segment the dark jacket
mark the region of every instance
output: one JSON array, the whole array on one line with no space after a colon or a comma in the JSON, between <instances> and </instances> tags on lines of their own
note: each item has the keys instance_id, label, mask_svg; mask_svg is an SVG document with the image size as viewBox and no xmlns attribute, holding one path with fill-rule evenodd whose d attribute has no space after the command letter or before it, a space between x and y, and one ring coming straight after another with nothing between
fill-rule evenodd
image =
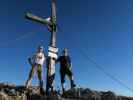
<instances>
[{"instance_id":1,"label":"dark jacket","mask_svg":"<svg viewBox=\"0 0 133 100\"><path fill-rule=\"evenodd\" d=\"M61 68L59 69L71 67L71 58L68 56L60 56L56 61L56 62L60 62L60 64Z\"/></svg>"}]
</instances>

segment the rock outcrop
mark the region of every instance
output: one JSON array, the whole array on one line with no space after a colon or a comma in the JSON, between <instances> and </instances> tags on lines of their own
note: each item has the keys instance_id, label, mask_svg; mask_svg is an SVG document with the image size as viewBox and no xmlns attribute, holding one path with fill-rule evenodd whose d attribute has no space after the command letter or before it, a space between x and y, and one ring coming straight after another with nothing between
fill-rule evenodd
<instances>
[{"instance_id":1,"label":"rock outcrop","mask_svg":"<svg viewBox=\"0 0 133 100\"><path fill-rule=\"evenodd\" d=\"M64 94L59 93L61 92L56 92L51 94L48 96L47 97L44 92L44 95L40 95L39 91L39 87L31 87L27 89L23 86L17 86L13 84L10 84L0 83L0 100L133 100L133 98L131 97L118 96L114 93L110 91L106 92L102 92L94 91L89 89L77 88L66 91Z\"/></svg>"}]
</instances>

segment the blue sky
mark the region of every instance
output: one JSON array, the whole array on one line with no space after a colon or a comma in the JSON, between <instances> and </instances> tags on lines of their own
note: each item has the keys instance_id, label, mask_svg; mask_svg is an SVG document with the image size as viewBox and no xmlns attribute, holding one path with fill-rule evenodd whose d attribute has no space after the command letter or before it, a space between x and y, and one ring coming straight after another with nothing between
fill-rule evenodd
<instances>
[{"instance_id":1,"label":"blue sky","mask_svg":"<svg viewBox=\"0 0 133 100\"><path fill-rule=\"evenodd\" d=\"M80 51L79 48L85 51L87 55L97 62L97 64L101 65L108 72L116 77L122 81L128 86L133 89L133 44L133 27L133 1L131 0L75 0L57 0L57 20L59 28L57 35L57 46L60 50L65 47L69 48L69 51L72 59L73 65L73 69L75 77L76 82L78 86L87 87L96 90L111 90L119 94L133 96L133 93L128 90L127 89L108 77L101 71L96 68L95 65L88 61L83 55ZM50 13L50 0L2 0L0 4L0 28L0 56L1 65L0 80L1 82L6 81L18 84L24 84L27 78L30 67L26 59L36 52L36 48L39 44L43 44L45 47L45 51L47 52L49 37L50 39L50 34L47 30L43 25L26 20L24 16L26 12L31 12L39 16L45 17L49 17ZM60 87L59 78L59 64L56 67L56 87ZM36 77L35 77L32 84L37 84ZM44 74L44 82L46 75ZM44 67L44 71L46 71L45 66ZM19 36L20 38L16 40Z\"/></svg>"}]
</instances>

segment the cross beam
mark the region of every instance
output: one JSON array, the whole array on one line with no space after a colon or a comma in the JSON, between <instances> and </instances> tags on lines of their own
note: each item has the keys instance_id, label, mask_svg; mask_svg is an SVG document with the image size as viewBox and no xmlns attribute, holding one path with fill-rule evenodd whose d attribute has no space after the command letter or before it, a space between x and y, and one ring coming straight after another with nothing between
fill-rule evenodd
<instances>
[{"instance_id":1,"label":"cross beam","mask_svg":"<svg viewBox=\"0 0 133 100\"><path fill-rule=\"evenodd\" d=\"M30 20L40 23L46 25L50 25L51 23L47 20L45 19L32 14L33 13L26 13L26 16L25 17Z\"/></svg>"}]
</instances>

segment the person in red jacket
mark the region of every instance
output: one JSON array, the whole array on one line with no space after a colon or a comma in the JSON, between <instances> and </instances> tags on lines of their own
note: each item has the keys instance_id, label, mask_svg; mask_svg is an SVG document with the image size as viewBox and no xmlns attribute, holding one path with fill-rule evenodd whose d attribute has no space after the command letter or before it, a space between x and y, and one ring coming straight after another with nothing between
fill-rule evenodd
<instances>
[{"instance_id":1,"label":"person in red jacket","mask_svg":"<svg viewBox=\"0 0 133 100\"><path fill-rule=\"evenodd\" d=\"M68 54L68 49L64 49L62 52L62 56L59 57L56 62L60 62L60 72L61 82L63 93L65 90L64 86L65 80L65 79L66 74L69 78L71 86L71 88L74 88L76 86L74 82L74 79L72 71L72 65L70 56Z\"/></svg>"}]
</instances>

